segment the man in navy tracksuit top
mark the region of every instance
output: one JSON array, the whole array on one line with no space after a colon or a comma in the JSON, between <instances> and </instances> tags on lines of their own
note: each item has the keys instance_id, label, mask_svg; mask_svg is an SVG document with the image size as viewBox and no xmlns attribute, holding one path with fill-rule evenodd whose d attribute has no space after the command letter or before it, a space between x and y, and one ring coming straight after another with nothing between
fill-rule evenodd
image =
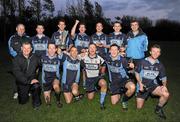
<instances>
[{"instance_id":1,"label":"man in navy tracksuit top","mask_svg":"<svg viewBox=\"0 0 180 122\"><path fill-rule=\"evenodd\" d=\"M9 52L12 58L13 58L19 54L21 53L21 47L23 42L28 38L30 37L26 35L25 30L25 26L23 24L19 24L16 26L16 30L17 32L13 35L11 36L8 42L8 44ZM16 99L17 99L18 96L16 83L17 82L13 81L13 90L14 94L13 98Z\"/></svg>"},{"instance_id":2,"label":"man in navy tracksuit top","mask_svg":"<svg viewBox=\"0 0 180 122\"><path fill-rule=\"evenodd\" d=\"M39 58L35 55L31 53L32 49L31 44L28 42L23 42L22 45L22 53L18 54L13 60L13 74L15 75L17 83L18 91L18 96L19 104L25 104L28 102L29 96L28 94L31 93L32 97L32 102L33 106L35 109L39 107L41 105L40 94L41 90L40 88L39 81L38 81L36 76L36 72L38 68L40 63Z\"/></svg>"},{"instance_id":3,"label":"man in navy tracksuit top","mask_svg":"<svg viewBox=\"0 0 180 122\"><path fill-rule=\"evenodd\" d=\"M80 23L79 26L79 33L77 34L75 34L76 28L79 22L77 19L71 31L71 36L74 41L74 44L77 49L78 49L78 53L84 52L82 53L87 52L87 50L91 40L89 36L85 33L86 29L86 25L84 23Z\"/></svg>"},{"instance_id":4,"label":"man in navy tracksuit top","mask_svg":"<svg viewBox=\"0 0 180 122\"><path fill-rule=\"evenodd\" d=\"M115 44L117 44L120 48L122 46L126 47L127 44L126 35L121 32L122 27L120 22L115 22L113 26L114 32L110 34L109 35L109 41L110 45Z\"/></svg>"},{"instance_id":5,"label":"man in navy tracksuit top","mask_svg":"<svg viewBox=\"0 0 180 122\"><path fill-rule=\"evenodd\" d=\"M71 47L69 54L62 53L60 58L62 63L61 64L63 63L63 71L62 78L61 83L62 81L62 86L63 90L66 103L71 103L72 101L73 95L75 98L75 100L78 100L84 96L81 94L79 94L78 87L79 89L80 72L80 60L78 59L78 55L77 48L75 47Z\"/></svg>"},{"instance_id":6,"label":"man in navy tracksuit top","mask_svg":"<svg viewBox=\"0 0 180 122\"><path fill-rule=\"evenodd\" d=\"M146 98L151 94L155 96L159 96L159 101L155 109L155 113L160 117L164 119L166 119L166 117L163 111L163 108L164 106L167 102L169 98L169 93L167 87L167 77L165 72L165 68L164 66L158 59L161 53L161 50L159 45L156 44L152 46L150 50L150 56L142 60L141 60L136 69L136 76L138 83L139 87L137 96L136 100L138 110L139 108L140 110L143 106ZM161 84L163 85L160 85Z\"/></svg>"},{"instance_id":7,"label":"man in navy tracksuit top","mask_svg":"<svg viewBox=\"0 0 180 122\"><path fill-rule=\"evenodd\" d=\"M48 43L50 40L51 39L43 34L44 30L44 26L41 24L37 24L36 30L37 32L37 34L31 38L33 47L33 53L34 53L39 57L40 57L44 54L46 53L47 49Z\"/></svg>"},{"instance_id":8,"label":"man in navy tracksuit top","mask_svg":"<svg viewBox=\"0 0 180 122\"><path fill-rule=\"evenodd\" d=\"M59 30L56 32L54 32L51 38L51 42L52 40L56 45L57 46L62 50L64 50L69 51L69 50L73 45L73 43L70 37L69 32L65 30L66 24L65 26L65 21L66 20L63 19L59 20L58 25Z\"/></svg>"},{"instance_id":9,"label":"man in navy tracksuit top","mask_svg":"<svg viewBox=\"0 0 180 122\"><path fill-rule=\"evenodd\" d=\"M48 49L47 54L43 55L41 59L42 67L42 79L44 95L45 101L47 105L48 106L52 105L50 103L51 92L54 88L56 99L56 101L57 107L61 108L62 107L62 103L60 101L60 72L59 74L60 61L57 54L56 55L57 48L55 44L51 42L48 45Z\"/></svg>"},{"instance_id":10,"label":"man in navy tracksuit top","mask_svg":"<svg viewBox=\"0 0 180 122\"><path fill-rule=\"evenodd\" d=\"M128 61L124 58L119 55L119 47L115 44L114 44L110 46L110 55L107 55L106 62L109 75L110 86L111 98L111 103L113 104L117 104L120 99L121 95L124 95L122 101L122 106L123 110L127 110L127 102L129 98L130 97L134 94L135 88L135 84L130 80L128 75L127 74L127 68L129 67L134 68L134 64L133 63L129 63L128 65Z\"/></svg>"}]
</instances>

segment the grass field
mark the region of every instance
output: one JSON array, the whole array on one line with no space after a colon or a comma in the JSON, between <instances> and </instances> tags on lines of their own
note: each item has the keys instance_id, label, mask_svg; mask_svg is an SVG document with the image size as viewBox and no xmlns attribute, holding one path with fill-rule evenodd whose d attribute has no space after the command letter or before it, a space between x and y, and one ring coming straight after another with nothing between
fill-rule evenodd
<instances>
[{"instance_id":1,"label":"grass field","mask_svg":"<svg viewBox=\"0 0 180 122\"><path fill-rule=\"evenodd\" d=\"M121 108L121 104L120 103L114 106L110 102L110 98L107 94L106 103L106 110L101 111L99 107L99 93L97 93L93 101L88 101L86 97L81 101L67 105L64 101L64 97L60 97L63 101L63 105L64 105L62 109L58 109L55 104L55 99L52 100L52 106L49 108L45 106L43 99L42 98L43 103L38 111L33 110L30 100L28 104L22 106L17 103L17 100L12 100L12 88L11 84L12 80L12 76L6 72L10 71L11 66L9 63L9 58L7 55L6 49L1 47L0 52L0 122L53 122L57 121L64 122L131 122L129 121L136 122L144 122L142 121L151 122L158 122L162 120L157 117L154 113L154 108L158 100L150 98L146 102L144 107L145 108L139 111L135 109L135 97L131 98L129 102L129 109L127 112L123 112ZM171 94L170 100L164 109L167 116L167 120L162 121L176 122L180 122L180 53L180 42L162 42L158 44L160 44L162 48L162 55L160 59L166 67L166 71L168 75L168 87Z\"/></svg>"}]
</instances>

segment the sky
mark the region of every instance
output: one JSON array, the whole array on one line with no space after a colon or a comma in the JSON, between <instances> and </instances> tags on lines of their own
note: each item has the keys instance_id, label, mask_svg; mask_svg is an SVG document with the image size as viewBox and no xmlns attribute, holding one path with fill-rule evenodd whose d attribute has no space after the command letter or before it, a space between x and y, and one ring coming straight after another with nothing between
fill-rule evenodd
<instances>
[{"instance_id":1,"label":"sky","mask_svg":"<svg viewBox=\"0 0 180 122\"><path fill-rule=\"evenodd\" d=\"M111 18L113 21L114 17L118 16L122 17L123 15L127 15L141 17L147 17L152 20L165 19L180 21L180 0L91 0L92 2L97 1L102 7L105 17L110 18ZM67 0L53 0L55 5L55 9L57 13L58 10L63 10L65 11L66 2ZM75 0L68 0L70 1L77 1Z\"/></svg>"}]
</instances>

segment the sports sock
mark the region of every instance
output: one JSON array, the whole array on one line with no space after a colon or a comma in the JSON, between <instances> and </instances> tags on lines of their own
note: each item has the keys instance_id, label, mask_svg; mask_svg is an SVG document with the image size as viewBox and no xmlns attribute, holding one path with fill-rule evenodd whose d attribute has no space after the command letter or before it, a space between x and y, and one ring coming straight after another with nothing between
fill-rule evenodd
<instances>
[{"instance_id":1,"label":"sports sock","mask_svg":"<svg viewBox=\"0 0 180 122\"><path fill-rule=\"evenodd\" d=\"M105 99L106 93L107 92L101 92L100 95L100 104L103 104Z\"/></svg>"}]
</instances>

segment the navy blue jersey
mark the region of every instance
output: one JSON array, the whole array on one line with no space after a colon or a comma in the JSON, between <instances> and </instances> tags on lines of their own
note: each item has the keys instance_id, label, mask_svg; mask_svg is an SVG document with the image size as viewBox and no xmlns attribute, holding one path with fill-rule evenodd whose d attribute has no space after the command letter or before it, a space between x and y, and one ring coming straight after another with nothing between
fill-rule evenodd
<instances>
[{"instance_id":1,"label":"navy blue jersey","mask_svg":"<svg viewBox=\"0 0 180 122\"><path fill-rule=\"evenodd\" d=\"M128 61L126 60L127 59L120 56L117 57L117 59L113 60L111 56L107 55L106 60L107 68L108 66L109 80L111 82L118 82L116 81L120 82L128 79L129 78L127 74Z\"/></svg>"},{"instance_id":2,"label":"navy blue jersey","mask_svg":"<svg viewBox=\"0 0 180 122\"><path fill-rule=\"evenodd\" d=\"M138 72L142 80L142 83L149 84L153 82L154 82L156 85L158 80L165 81L167 80L166 73L165 74L165 69L162 63L157 60L156 61L154 64L151 63L148 58L144 58L146 59L141 60L140 64L139 62L138 65L135 71L136 71L137 74Z\"/></svg>"},{"instance_id":3,"label":"navy blue jersey","mask_svg":"<svg viewBox=\"0 0 180 122\"><path fill-rule=\"evenodd\" d=\"M45 55L47 50L48 44L49 40L50 41L49 37L48 37L44 35L40 38L36 35L37 36L35 36L31 38L33 47L33 53L34 53L39 57L41 57L44 53Z\"/></svg>"},{"instance_id":4,"label":"navy blue jersey","mask_svg":"<svg viewBox=\"0 0 180 122\"><path fill-rule=\"evenodd\" d=\"M69 35L68 31L62 31L64 32L56 31L58 32L54 32L51 38L51 39L55 44L56 45L60 47L62 49L68 49L71 44L73 44L73 43Z\"/></svg>"},{"instance_id":5,"label":"navy blue jersey","mask_svg":"<svg viewBox=\"0 0 180 122\"><path fill-rule=\"evenodd\" d=\"M94 33L91 37L92 44L93 43L95 44L100 43L104 45L109 45L108 39L107 35L103 33L100 35L99 35L95 33L95 35ZM97 47L97 52L100 54L106 54L107 52L107 48L103 47Z\"/></svg>"},{"instance_id":6,"label":"navy blue jersey","mask_svg":"<svg viewBox=\"0 0 180 122\"><path fill-rule=\"evenodd\" d=\"M63 54L62 53L61 60L63 63L63 70L62 79L62 83L66 84L74 82L79 83L80 75L80 61L77 59L72 59L69 55Z\"/></svg>"},{"instance_id":7,"label":"navy blue jersey","mask_svg":"<svg viewBox=\"0 0 180 122\"><path fill-rule=\"evenodd\" d=\"M110 45L115 44L117 44L119 46L123 46L127 45L127 42L126 35L122 33L120 33L117 35L116 36L114 32L110 34L108 39L110 44Z\"/></svg>"},{"instance_id":8,"label":"navy blue jersey","mask_svg":"<svg viewBox=\"0 0 180 122\"><path fill-rule=\"evenodd\" d=\"M44 55L43 55L41 59L42 67L42 81L43 83L47 83L51 82L55 79L61 80L60 79L60 72L59 74L60 61L57 55L56 55L53 57L48 56L48 54Z\"/></svg>"},{"instance_id":9,"label":"navy blue jersey","mask_svg":"<svg viewBox=\"0 0 180 122\"><path fill-rule=\"evenodd\" d=\"M82 49L88 49L89 43L90 45L90 40L91 40L89 36L85 34L82 35L78 34L77 34L74 40L75 46L78 50L78 53L80 53Z\"/></svg>"}]
</instances>

